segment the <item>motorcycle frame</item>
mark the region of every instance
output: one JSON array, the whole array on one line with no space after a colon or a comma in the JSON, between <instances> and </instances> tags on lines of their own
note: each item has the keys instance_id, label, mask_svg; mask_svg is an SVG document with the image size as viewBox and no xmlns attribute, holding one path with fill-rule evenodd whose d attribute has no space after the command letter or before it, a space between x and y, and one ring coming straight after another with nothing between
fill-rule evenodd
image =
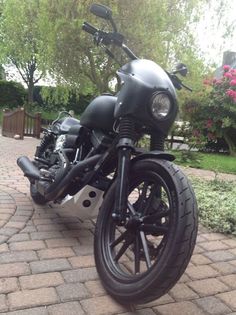
<instances>
[{"instance_id":1,"label":"motorcycle frame","mask_svg":"<svg viewBox=\"0 0 236 315\"><path fill-rule=\"evenodd\" d=\"M118 157L116 172L113 178L112 183L116 178L117 182L115 194L115 205L112 216L115 221L119 224L121 224L124 222L126 213L129 190L129 178L130 170L133 164L139 160L148 159L146 158L163 159L172 161L176 158L171 154L167 153L163 151L156 150L143 152L140 148L135 147L133 139L129 138L120 138L117 136L110 147L101 157L92 170L86 175L81 183L80 189L86 185L91 184L96 181L104 167L106 165L112 161L114 164L114 157Z\"/></svg>"}]
</instances>

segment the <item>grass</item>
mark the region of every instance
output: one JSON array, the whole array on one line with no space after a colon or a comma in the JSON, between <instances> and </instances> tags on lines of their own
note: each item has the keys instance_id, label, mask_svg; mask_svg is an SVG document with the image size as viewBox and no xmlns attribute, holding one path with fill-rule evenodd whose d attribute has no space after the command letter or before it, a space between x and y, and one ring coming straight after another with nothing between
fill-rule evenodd
<instances>
[{"instance_id":1,"label":"grass","mask_svg":"<svg viewBox=\"0 0 236 315\"><path fill-rule=\"evenodd\" d=\"M176 161L175 159L176 164L197 168L208 170L211 170L217 172L229 173L236 174L236 157L234 157L224 154L203 153L199 152L185 151L181 151L173 150L172 152L176 157Z\"/></svg>"},{"instance_id":2,"label":"grass","mask_svg":"<svg viewBox=\"0 0 236 315\"><path fill-rule=\"evenodd\" d=\"M227 182L216 180L209 181L197 179L198 178L191 177L191 181L195 192L198 204L200 222L205 226L213 231L218 232L236 235L236 187L235 183L231 182Z\"/></svg>"}]
</instances>

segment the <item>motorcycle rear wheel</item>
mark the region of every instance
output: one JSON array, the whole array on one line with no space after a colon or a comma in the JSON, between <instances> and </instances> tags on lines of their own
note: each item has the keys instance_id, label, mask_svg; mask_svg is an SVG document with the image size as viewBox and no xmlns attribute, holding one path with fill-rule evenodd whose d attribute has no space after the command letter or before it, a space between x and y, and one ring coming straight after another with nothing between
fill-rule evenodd
<instances>
[{"instance_id":1,"label":"motorcycle rear wheel","mask_svg":"<svg viewBox=\"0 0 236 315\"><path fill-rule=\"evenodd\" d=\"M133 303L137 304L146 303L162 296L173 287L184 272L189 262L195 245L197 233L197 204L193 190L185 175L172 162L154 159L139 160L133 165L129 176L130 190L126 214L126 226L118 226L112 217L114 206L116 180L111 187L105 197L96 222L94 249L97 270L107 292L121 303L128 304Z\"/></svg>"}]
</instances>

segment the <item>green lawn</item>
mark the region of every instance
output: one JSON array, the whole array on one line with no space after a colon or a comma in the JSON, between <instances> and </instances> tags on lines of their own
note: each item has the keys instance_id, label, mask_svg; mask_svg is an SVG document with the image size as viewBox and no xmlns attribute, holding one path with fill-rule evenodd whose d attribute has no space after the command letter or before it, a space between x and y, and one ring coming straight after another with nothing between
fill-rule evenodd
<instances>
[{"instance_id":1,"label":"green lawn","mask_svg":"<svg viewBox=\"0 0 236 315\"><path fill-rule=\"evenodd\" d=\"M176 157L176 161L175 159L176 164L197 168L215 171L216 172L220 172L236 174L236 157L234 157L223 154L203 153L197 152L181 151L173 150L172 152Z\"/></svg>"}]
</instances>

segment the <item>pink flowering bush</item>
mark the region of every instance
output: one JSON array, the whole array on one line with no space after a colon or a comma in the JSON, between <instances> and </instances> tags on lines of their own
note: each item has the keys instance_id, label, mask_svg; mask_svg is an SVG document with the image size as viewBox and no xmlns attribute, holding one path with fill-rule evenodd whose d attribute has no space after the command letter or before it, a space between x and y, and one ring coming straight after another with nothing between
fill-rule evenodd
<instances>
[{"instance_id":1,"label":"pink flowering bush","mask_svg":"<svg viewBox=\"0 0 236 315\"><path fill-rule=\"evenodd\" d=\"M224 72L222 79L206 79L203 81L205 89L199 98L198 95L198 101L190 100L184 105L184 112L187 120L189 120L192 130L193 139L196 143L203 144L209 141L216 141L217 138L224 138L228 145L230 154L236 156L236 69L232 69L228 64L223 67Z\"/></svg>"}]
</instances>

